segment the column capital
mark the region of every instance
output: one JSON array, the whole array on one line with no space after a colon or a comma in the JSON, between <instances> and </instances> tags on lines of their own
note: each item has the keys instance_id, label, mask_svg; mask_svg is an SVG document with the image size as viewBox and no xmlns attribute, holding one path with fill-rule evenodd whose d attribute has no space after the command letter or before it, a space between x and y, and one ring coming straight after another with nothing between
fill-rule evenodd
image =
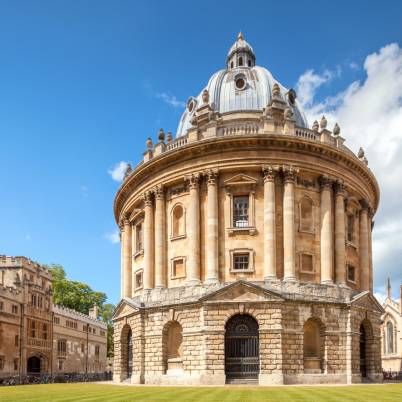
<instances>
[{"instance_id":1,"label":"column capital","mask_svg":"<svg viewBox=\"0 0 402 402\"><path fill-rule=\"evenodd\" d=\"M300 169L297 167L293 165L283 165L282 168L283 176L285 184L286 183L294 183L298 174Z\"/></svg>"},{"instance_id":2,"label":"column capital","mask_svg":"<svg viewBox=\"0 0 402 402\"><path fill-rule=\"evenodd\" d=\"M130 215L130 213L125 213L120 219L118 224L120 229L120 231L124 231L125 228L130 225L130 219L129 221Z\"/></svg>"},{"instance_id":3,"label":"column capital","mask_svg":"<svg viewBox=\"0 0 402 402\"><path fill-rule=\"evenodd\" d=\"M278 174L280 170L279 166L277 165L264 165L261 170L262 170L263 180L264 178L264 183L267 182L274 181Z\"/></svg>"},{"instance_id":4,"label":"column capital","mask_svg":"<svg viewBox=\"0 0 402 402\"><path fill-rule=\"evenodd\" d=\"M216 185L218 180L219 172L219 170L217 169L208 169L204 174L204 175L207 179L207 185Z\"/></svg>"},{"instance_id":5,"label":"column capital","mask_svg":"<svg viewBox=\"0 0 402 402\"><path fill-rule=\"evenodd\" d=\"M145 206L152 206L153 202L153 195L152 191L145 191L142 195L142 199L144 202Z\"/></svg>"},{"instance_id":6,"label":"column capital","mask_svg":"<svg viewBox=\"0 0 402 402\"><path fill-rule=\"evenodd\" d=\"M165 196L165 189L163 185L162 184L158 184L153 190L154 194L155 194L155 198L158 200L164 200Z\"/></svg>"},{"instance_id":7,"label":"column capital","mask_svg":"<svg viewBox=\"0 0 402 402\"><path fill-rule=\"evenodd\" d=\"M200 180L201 176L200 173L193 173L191 174L185 175L184 179L187 183L188 182L190 189L198 189L199 187Z\"/></svg>"},{"instance_id":8,"label":"column capital","mask_svg":"<svg viewBox=\"0 0 402 402\"><path fill-rule=\"evenodd\" d=\"M366 199L363 199L359 200L359 202L361 207L361 211L363 211L368 212L368 211L370 207L369 203Z\"/></svg>"},{"instance_id":9,"label":"column capital","mask_svg":"<svg viewBox=\"0 0 402 402\"><path fill-rule=\"evenodd\" d=\"M318 180L320 186L320 190L322 191L328 189L330 189L333 183L333 179L331 178L327 175L321 175Z\"/></svg>"},{"instance_id":10,"label":"column capital","mask_svg":"<svg viewBox=\"0 0 402 402\"><path fill-rule=\"evenodd\" d=\"M343 180L339 179L338 179L334 181L334 187L335 195L337 195L345 197L346 195L346 186Z\"/></svg>"}]
</instances>

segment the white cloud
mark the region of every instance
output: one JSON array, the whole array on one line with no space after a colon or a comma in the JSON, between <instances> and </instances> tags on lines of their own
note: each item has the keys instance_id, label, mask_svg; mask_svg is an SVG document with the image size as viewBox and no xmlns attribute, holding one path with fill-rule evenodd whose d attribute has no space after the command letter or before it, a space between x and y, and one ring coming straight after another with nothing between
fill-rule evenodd
<instances>
[{"instance_id":1,"label":"white cloud","mask_svg":"<svg viewBox=\"0 0 402 402\"><path fill-rule=\"evenodd\" d=\"M119 232L116 228L113 232L105 235L105 238L111 242L113 244L119 243L120 241L120 237Z\"/></svg>"},{"instance_id":2,"label":"white cloud","mask_svg":"<svg viewBox=\"0 0 402 402\"><path fill-rule=\"evenodd\" d=\"M178 100L174 95L170 95L164 92L160 93L157 93L156 96L157 98L161 99L166 103L169 105L174 107L175 108L184 108L185 106L185 102Z\"/></svg>"},{"instance_id":3,"label":"white cloud","mask_svg":"<svg viewBox=\"0 0 402 402\"><path fill-rule=\"evenodd\" d=\"M120 161L120 162L114 165L114 167L108 170L109 175L113 178L112 179L118 182L121 182L124 178L125 172L127 168L128 164L128 163L124 161Z\"/></svg>"},{"instance_id":4,"label":"white cloud","mask_svg":"<svg viewBox=\"0 0 402 402\"><path fill-rule=\"evenodd\" d=\"M367 56L363 66L366 77L362 82L356 81L334 95L320 100L316 100L317 92L321 85L330 81L327 73L315 74L313 70L309 70L300 77L298 82L299 98L304 105L310 124L316 119L320 120L322 113L327 117L329 129L338 121L341 128L341 134L346 140L346 145L356 152L361 145L365 149L369 164L377 178L381 189L381 202L375 218L376 223L373 233L373 252L376 290L382 293L388 276L393 280L394 295L402 282L402 271L401 267L402 253L402 130L402 49L395 43L383 47L378 51ZM356 69L357 65L350 68Z\"/></svg>"}]
</instances>

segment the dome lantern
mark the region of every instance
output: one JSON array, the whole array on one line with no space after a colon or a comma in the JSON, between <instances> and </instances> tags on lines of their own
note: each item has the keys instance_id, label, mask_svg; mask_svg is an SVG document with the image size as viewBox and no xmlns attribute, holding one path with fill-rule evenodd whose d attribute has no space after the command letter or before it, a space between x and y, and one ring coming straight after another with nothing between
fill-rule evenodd
<instances>
[{"instance_id":1,"label":"dome lantern","mask_svg":"<svg viewBox=\"0 0 402 402\"><path fill-rule=\"evenodd\" d=\"M255 67L255 57L254 52L252 48L244 38L242 32L239 32L236 41L232 46L229 51L227 57L227 69L231 70L238 67Z\"/></svg>"}]
</instances>

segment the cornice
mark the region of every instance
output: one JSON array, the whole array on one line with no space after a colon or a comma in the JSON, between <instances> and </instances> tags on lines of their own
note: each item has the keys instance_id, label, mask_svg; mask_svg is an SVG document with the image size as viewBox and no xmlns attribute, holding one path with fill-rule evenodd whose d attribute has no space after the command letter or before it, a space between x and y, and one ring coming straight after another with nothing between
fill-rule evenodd
<instances>
[{"instance_id":1,"label":"cornice","mask_svg":"<svg viewBox=\"0 0 402 402\"><path fill-rule=\"evenodd\" d=\"M114 199L114 211L116 222L120 221L119 216L124 204L135 189L152 175L159 172L164 168L190 159L207 155L220 154L224 151L229 151L268 150L276 151L280 150L301 152L313 156L322 158L332 162L339 162L352 171L369 185L376 198L372 209L377 210L379 199L379 188L377 180L371 170L356 157L352 152L326 144L301 138L282 134L257 134L253 135L232 136L208 138L181 146L163 153L140 165L135 169L127 180L120 187Z\"/></svg>"}]
</instances>

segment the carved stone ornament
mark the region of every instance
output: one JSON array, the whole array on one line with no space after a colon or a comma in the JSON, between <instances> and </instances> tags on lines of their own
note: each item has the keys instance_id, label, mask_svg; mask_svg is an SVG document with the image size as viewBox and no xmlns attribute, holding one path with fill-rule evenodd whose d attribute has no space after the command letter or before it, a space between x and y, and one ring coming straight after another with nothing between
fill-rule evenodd
<instances>
[{"instance_id":1,"label":"carved stone ornament","mask_svg":"<svg viewBox=\"0 0 402 402\"><path fill-rule=\"evenodd\" d=\"M264 182L273 181L274 181L279 172L279 166L267 165L266 165L262 167L262 173L264 180Z\"/></svg>"},{"instance_id":2,"label":"carved stone ornament","mask_svg":"<svg viewBox=\"0 0 402 402\"><path fill-rule=\"evenodd\" d=\"M364 211L368 211L370 207L369 204L369 203L366 199L363 199L359 200L359 202L360 205L362 210Z\"/></svg>"},{"instance_id":3,"label":"carved stone ornament","mask_svg":"<svg viewBox=\"0 0 402 402\"><path fill-rule=\"evenodd\" d=\"M152 206L153 200L152 193L151 191L147 191L143 193L142 198L144 202L145 206Z\"/></svg>"},{"instance_id":4,"label":"carved stone ornament","mask_svg":"<svg viewBox=\"0 0 402 402\"><path fill-rule=\"evenodd\" d=\"M322 130L326 129L327 125L327 120L324 115L323 115L320 121L320 127Z\"/></svg>"},{"instance_id":5,"label":"carved stone ornament","mask_svg":"<svg viewBox=\"0 0 402 402\"><path fill-rule=\"evenodd\" d=\"M125 171L124 178L126 179L133 171L132 167L130 163L129 164L128 162L127 167Z\"/></svg>"},{"instance_id":6,"label":"carved stone ornament","mask_svg":"<svg viewBox=\"0 0 402 402\"><path fill-rule=\"evenodd\" d=\"M153 143L151 138L149 136L146 141L146 146L148 150L152 150L153 148Z\"/></svg>"},{"instance_id":7,"label":"carved stone ornament","mask_svg":"<svg viewBox=\"0 0 402 402\"><path fill-rule=\"evenodd\" d=\"M335 181L334 186L335 194L338 195L342 195L344 198L346 195L346 186L343 180L339 179Z\"/></svg>"},{"instance_id":8,"label":"carved stone ornament","mask_svg":"<svg viewBox=\"0 0 402 402\"><path fill-rule=\"evenodd\" d=\"M321 191L325 189L330 189L333 182L333 180L327 175L322 175L321 177L320 175L318 182L319 180L320 189Z\"/></svg>"},{"instance_id":9,"label":"carved stone ornament","mask_svg":"<svg viewBox=\"0 0 402 402\"><path fill-rule=\"evenodd\" d=\"M317 120L316 119L313 123L312 128L312 130L318 132L319 128L319 125Z\"/></svg>"},{"instance_id":10,"label":"carved stone ornament","mask_svg":"<svg viewBox=\"0 0 402 402\"><path fill-rule=\"evenodd\" d=\"M335 136L339 136L340 134L340 128L338 124L339 123L335 123L333 130L334 137Z\"/></svg>"},{"instance_id":11,"label":"carved stone ornament","mask_svg":"<svg viewBox=\"0 0 402 402\"><path fill-rule=\"evenodd\" d=\"M185 181L187 181L190 189L197 189L199 186L200 178L201 178L199 173L194 173L185 176Z\"/></svg>"},{"instance_id":12,"label":"carved stone ornament","mask_svg":"<svg viewBox=\"0 0 402 402\"><path fill-rule=\"evenodd\" d=\"M167 143L173 142L172 141L172 135L171 131L168 131L167 136Z\"/></svg>"},{"instance_id":13,"label":"carved stone ornament","mask_svg":"<svg viewBox=\"0 0 402 402\"><path fill-rule=\"evenodd\" d=\"M207 179L207 184L209 185L213 185L217 184L219 171L216 169L209 169L205 174L205 175Z\"/></svg>"},{"instance_id":14,"label":"carved stone ornament","mask_svg":"<svg viewBox=\"0 0 402 402\"><path fill-rule=\"evenodd\" d=\"M275 98L279 98L280 96L280 88L278 84L276 82L273 86L272 93L272 97Z\"/></svg>"},{"instance_id":15,"label":"carved stone ornament","mask_svg":"<svg viewBox=\"0 0 402 402\"><path fill-rule=\"evenodd\" d=\"M285 184L286 183L294 183L296 180L297 175L299 172L299 168L295 166L291 165L284 165L282 168L283 176Z\"/></svg>"},{"instance_id":16,"label":"carved stone ornament","mask_svg":"<svg viewBox=\"0 0 402 402\"><path fill-rule=\"evenodd\" d=\"M294 113L293 112L291 108L286 108L284 112L284 115L285 119L290 120L292 119Z\"/></svg>"},{"instance_id":17,"label":"carved stone ornament","mask_svg":"<svg viewBox=\"0 0 402 402\"><path fill-rule=\"evenodd\" d=\"M204 104L208 104L209 102L209 93L207 89L204 89L202 93L202 99Z\"/></svg>"},{"instance_id":18,"label":"carved stone ornament","mask_svg":"<svg viewBox=\"0 0 402 402\"><path fill-rule=\"evenodd\" d=\"M165 136L163 128L160 128L158 135L158 141L161 142L159 143L164 142Z\"/></svg>"},{"instance_id":19,"label":"carved stone ornament","mask_svg":"<svg viewBox=\"0 0 402 402\"><path fill-rule=\"evenodd\" d=\"M165 190L163 185L161 184L159 185L157 185L154 190L155 198L159 200L163 200L165 196Z\"/></svg>"}]
</instances>

